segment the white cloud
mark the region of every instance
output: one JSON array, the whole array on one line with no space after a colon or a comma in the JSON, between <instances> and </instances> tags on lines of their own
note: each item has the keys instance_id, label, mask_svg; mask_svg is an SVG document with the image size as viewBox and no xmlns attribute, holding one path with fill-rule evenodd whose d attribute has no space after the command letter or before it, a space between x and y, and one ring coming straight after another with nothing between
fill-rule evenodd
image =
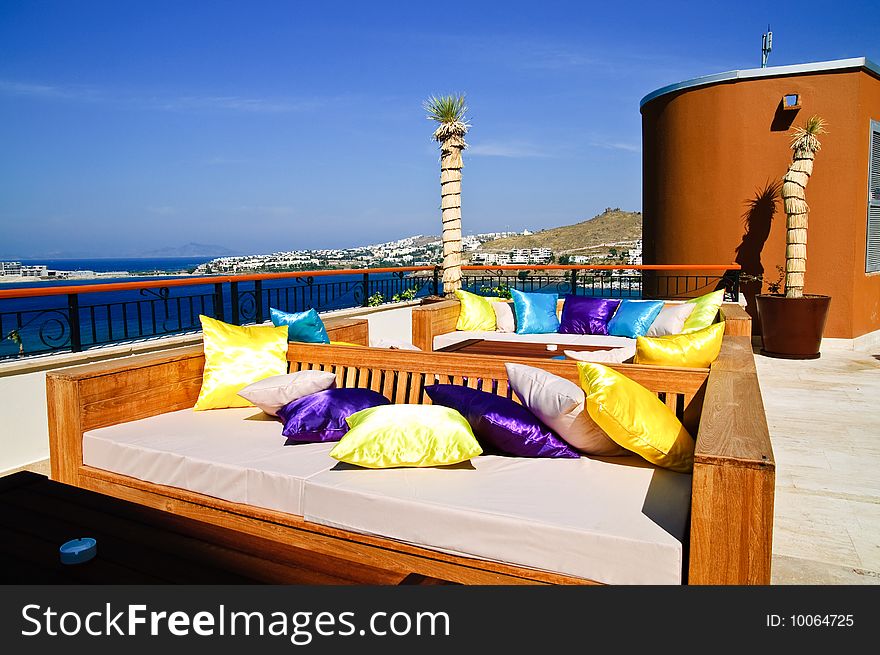
<instances>
[{"instance_id":1,"label":"white cloud","mask_svg":"<svg viewBox=\"0 0 880 655\"><path fill-rule=\"evenodd\" d=\"M482 142L470 146L466 152L473 156L478 156L512 158L550 158L556 156L548 150L535 145L521 142Z\"/></svg>"},{"instance_id":2,"label":"white cloud","mask_svg":"<svg viewBox=\"0 0 880 655\"><path fill-rule=\"evenodd\" d=\"M55 97L65 97L58 88L48 85L24 83L0 80L0 92L6 95L34 96L50 98Z\"/></svg>"},{"instance_id":3,"label":"white cloud","mask_svg":"<svg viewBox=\"0 0 880 655\"><path fill-rule=\"evenodd\" d=\"M296 101L284 99L260 98L252 98L237 96L186 96L164 99L156 98L154 107L158 109L177 111L219 110L254 113L284 113L316 109L321 103L316 100L308 100Z\"/></svg>"},{"instance_id":4,"label":"white cloud","mask_svg":"<svg viewBox=\"0 0 880 655\"><path fill-rule=\"evenodd\" d=\"M590 143L591 146L607 149L619 150L627 152L637 153L641 152L641 147L633 144L620 142L613 142L595 141Z\"/></svg>"},{"instance_id":5,"label":"white cloud","mask_svg":"<svg viewBox=\"0 0 880 655\"><path fill-rule=\"evenodd\" d=\"M284 113L314 110L326 104L325 100L317 98L253 97L237 95L191 95L183 96L167 95L144 96L135 94L119 93L93 87L66 85L54 85L6 80L0 80L0 94L49 100L64 100L86 102L97 102L138 109L169 111L224 111L250 113Z\"/></svg>"}]
</instances>

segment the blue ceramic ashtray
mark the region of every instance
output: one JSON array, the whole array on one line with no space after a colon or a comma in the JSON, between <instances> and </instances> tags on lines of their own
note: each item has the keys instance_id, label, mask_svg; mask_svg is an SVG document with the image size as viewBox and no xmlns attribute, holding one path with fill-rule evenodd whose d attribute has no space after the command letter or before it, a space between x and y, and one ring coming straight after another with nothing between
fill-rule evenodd
<instances>
[{"instance_id":1,"label":"blue ceramic ashtray","mask_svg":"<svg viewBox=\"0 0 880 655\"><path fill-rule=\"evenodd\" d=\"M95 539L91 538L82 538L69 541L60 546L60 559L63 564L77 564L86 562L94 558L97 552L97 543Z\"/></svg>"}]
</instances>

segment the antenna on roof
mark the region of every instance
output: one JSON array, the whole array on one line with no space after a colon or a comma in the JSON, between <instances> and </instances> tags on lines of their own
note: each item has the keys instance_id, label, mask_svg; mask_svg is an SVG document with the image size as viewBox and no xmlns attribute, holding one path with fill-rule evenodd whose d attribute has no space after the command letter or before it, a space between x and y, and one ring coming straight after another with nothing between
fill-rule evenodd
<instances>
[{"instance_id":1,"label":"antenna on roof","mask_svg":"<svg viewBox=\"0 0 880 655\"><path fill-rule=\"evenodd\" d=\"M763 34L762 39L762 60L761 67L764 68L767 66L767 61L770 53L772 49L772 30L771 32L769 23L767 32Z\"/></svg>"}]
</instances>

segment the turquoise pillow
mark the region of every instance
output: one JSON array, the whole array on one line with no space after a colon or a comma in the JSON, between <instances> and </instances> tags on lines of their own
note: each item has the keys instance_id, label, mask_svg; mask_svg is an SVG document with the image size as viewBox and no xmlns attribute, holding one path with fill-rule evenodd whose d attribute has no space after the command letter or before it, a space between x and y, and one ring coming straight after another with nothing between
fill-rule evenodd
<instances>
[{"instance_id":1,"label":"turquoise pillow","mask_svg":"<svg viewBox=\"0 0 880 655\"><path fill-rule=\"evenodd\" d=\"M526 293L511 288L517 327L516 334L534 334L553 333L557 332L560 324L556 311L558 299L558 294L542 293Z\"/></svg>"},{"instance_id":2,"label":"turquoise pillow","mask_svg":"<svg viewBox=\"0 0 880 655\"><path fill-rule=\"evenodd\" d=\"M276 326L288 326L288 341L315 343L331 343L322 320L315 309L294 313L289 313L270 307L270 315L272 323Z\"/></svg>"},{"instance_id":3,"label":"turquoise pillow","mask_svg":"<svg viewBox=\"0 0 880 655\"><path fill-rule=\"evenodd\" d=\"M623 300L607 326L609 335L636 338L645 334L664 306L664 302L657 300Z\"/></svg>"}]
</instances>

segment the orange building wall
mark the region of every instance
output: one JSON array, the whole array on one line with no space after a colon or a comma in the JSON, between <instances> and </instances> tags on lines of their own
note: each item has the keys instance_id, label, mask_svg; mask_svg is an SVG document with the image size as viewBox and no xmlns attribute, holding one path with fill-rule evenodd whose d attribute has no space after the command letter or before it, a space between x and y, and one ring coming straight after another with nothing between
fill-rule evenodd
<instances>
[{"instance_id":1,"label":"orange building wall","mask_svg":"<svg viewBox=\"0 0 880 655\"><path fill-rule=\"evenodd\" d=\"M828 125L805 196L810 207L805 292L832 295L831 308L824 337L852 338L880 328L880 275L865 275L865 250L870 119L880 120L880 81L863 70L732 81L670 93L649 101L643 107L643 255L645 264L740 262L744 272L776 280L776 265L784 265L786 221L781 199L774 203L761 191L782 178L791 159L789 126L801 124L814 113L824 117ZM802 108L795 113L779 109L783 94L798 93ZM754 297L758 284L745 282L740 286L747 298L747 310L755 318Z\"/></svg>"}]
</instances>

